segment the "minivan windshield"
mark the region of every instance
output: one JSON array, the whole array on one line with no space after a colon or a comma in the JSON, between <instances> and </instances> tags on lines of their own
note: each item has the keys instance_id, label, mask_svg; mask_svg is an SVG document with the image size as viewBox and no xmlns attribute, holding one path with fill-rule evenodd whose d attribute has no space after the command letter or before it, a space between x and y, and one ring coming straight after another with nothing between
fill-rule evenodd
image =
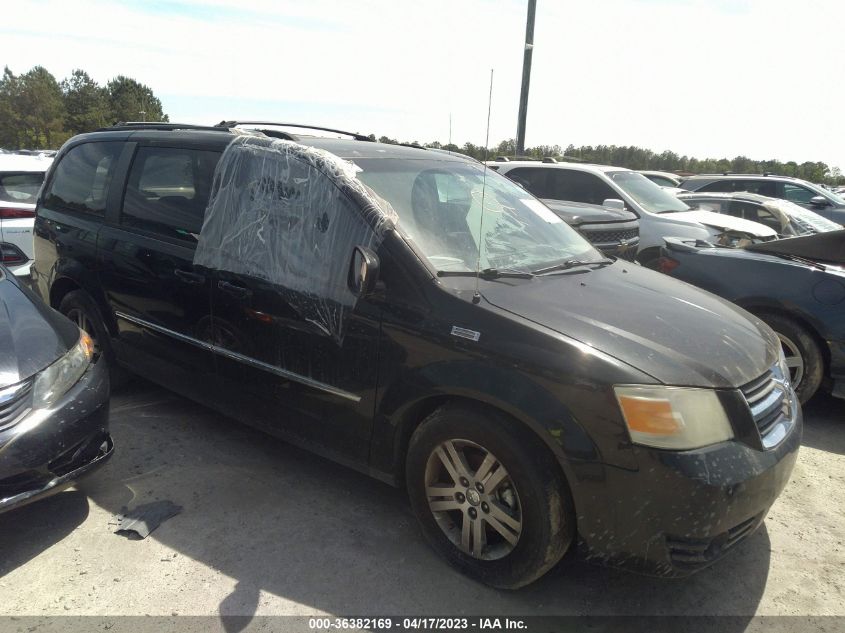
<instances>
[{"instance_id":1,"label":"minivan windshield","mask_svg":"<svg viewBox=\"0 0 845 633\"><path fill-rule=\"evenodd\" d=\"M662 188L641 174L627 171L619 171L617 172L607 172L607 176L613 180L620 188L645 210L652 213L663 213L689 211L690 207L680 200L676 196Z\"/></svg>"},{"instance_id":2,"label":"minivan windshield","mask_svg":"<svg viewBox=\"0 0 845 633\"><path fill-rule=\"evenodd\" d=\"M360 170L356 177L396 210L400 227L435 268L442 272L471 272L476 270L477 261L480 256L480 268L531 272L567 262L600 262L605 258L545 205L508 179L488 168L484 187L484 165L474 163L431 159L357 159L353 161Z\"/></svg>"}]
</instances>

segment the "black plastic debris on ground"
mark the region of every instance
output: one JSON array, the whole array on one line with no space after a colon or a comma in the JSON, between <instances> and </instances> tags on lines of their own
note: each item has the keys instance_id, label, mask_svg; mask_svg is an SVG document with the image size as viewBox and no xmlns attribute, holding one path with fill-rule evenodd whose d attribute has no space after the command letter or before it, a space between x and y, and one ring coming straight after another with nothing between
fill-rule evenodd
<instances>
[{"instance_id":1,"label":"black plastic debris on ground","mask_svg":"<svg viewBox=\"0 0 845 633\"><path fill-rule=\"evenodd\" d=\"M161 500L137 506L133 509L115 517L115 522L118 526L115 534L122 534L133 540L140 540L145 538L166 520L174 516L182 511L182 507L175 504L169 500Z\"/></svg>"}]
</instances>

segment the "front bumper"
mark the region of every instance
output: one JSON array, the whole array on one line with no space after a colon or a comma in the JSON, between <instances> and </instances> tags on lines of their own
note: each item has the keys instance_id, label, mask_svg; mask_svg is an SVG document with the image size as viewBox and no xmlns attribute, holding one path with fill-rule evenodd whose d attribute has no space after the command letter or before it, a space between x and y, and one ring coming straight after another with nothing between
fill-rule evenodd
<instances>
[{"instance_id":1,"label":"front bumper","mask_svg":"<svg viewBox=\"0 0 845 633\"><path fill-rule=\"evenodd\" d=\"M55 406L48 410L31 410L12 426L0 432L0 513L40 499L60 491L105 463L112 455L113 445L108 430L109 404L109 386L107 369L104 362L93 363L77 384L67 392Z\"/></svg>"},{"instance_id":2,"label":"front bumper","mask_svg":"<svg viewBox=\"0 0 845 633\"><path fill-rule=\"evenodd\" d=\"M784 438L774 448L761 450L736 439L694 451L668 451L636 446L635 451L639 470L605 468L601 481L592 482L593 500L585 512L579 511L579 546L587 559L645 574L663 576L686 576L713 563L756 530L787 483L796 460L803 429L802 413L796 401Z\"/></svg>"}]
</instances>

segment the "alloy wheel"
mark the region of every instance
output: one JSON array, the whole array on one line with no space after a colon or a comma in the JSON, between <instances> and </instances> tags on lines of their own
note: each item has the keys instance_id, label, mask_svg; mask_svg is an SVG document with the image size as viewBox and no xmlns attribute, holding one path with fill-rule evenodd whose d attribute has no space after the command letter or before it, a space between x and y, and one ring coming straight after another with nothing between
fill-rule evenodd
<instances>
[{"instance_id":1,"label":"alloy wheel","mask_svg":"<svg viewBox=\"0 0 845 633\"><path fill-rule=\"evenodd\" d=\"M797 389L803 379L805 368L804 360L797 345L791 339L780 333L776 333L779 339L785 356L786 364L790 372L790 378L793 388Z\"/></svg>"},{"instance_id":2,"label":"alloy wheel","mask_svg":"<svg viewBox=\"0 0 845 633\"><path fill-rule=\"evenodd\" d=\"M428 504L439 527L452 543L463 552L477 559L496 560L508 555L517 546L522 530L522 509L516 487L506 468L490 451L471 441L453 438L438 445L431 453L427 461L425 479Z\"/></svg>"}]
</instances>

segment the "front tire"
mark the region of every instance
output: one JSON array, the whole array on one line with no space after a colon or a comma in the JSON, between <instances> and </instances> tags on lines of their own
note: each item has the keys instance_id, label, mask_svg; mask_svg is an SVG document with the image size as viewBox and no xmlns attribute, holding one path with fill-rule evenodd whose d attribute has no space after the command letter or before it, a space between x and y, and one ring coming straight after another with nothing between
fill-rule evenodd
<instances>
[{"instance_id":1,"label":"front tire","mask_svg":"<svg viewBox=\"0 0 845 633\"><path fill-rule=\"evenodd\" d=\"M111 343L110 335L103 321L99 308L91 297L81 289L67 293L62 299L59 306L59 311L87 333L95 342L95 355L98 354L107 364L111 388L116 390L126 385L130 379L130 375L118 365Z\"/></svg>"},{"instance_id":2,"label":"front tire","mask_svg":"<svg viewBox=\"0 0 845 633\"><path fill-rule=\"evenodd\" d=\"M460 404L442 406L419 425L410 441L406 464L406 480L411 505L425 536L432 546L464 574L496 588L514 589L527 585L544 574L562 558L574 539L575 529L573 504L567 486L549 450L517 422L492 410Z\"/></svg>"}]
</instances>

